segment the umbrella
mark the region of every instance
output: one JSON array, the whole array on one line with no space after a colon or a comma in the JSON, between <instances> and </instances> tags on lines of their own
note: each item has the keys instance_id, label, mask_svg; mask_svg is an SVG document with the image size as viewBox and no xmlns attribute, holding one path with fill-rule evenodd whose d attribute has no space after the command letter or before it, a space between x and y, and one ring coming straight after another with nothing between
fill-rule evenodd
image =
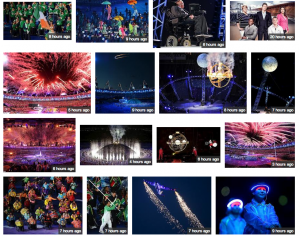
<instances>
[{"instance_id":1,"label":"umbrella","mask_svg":"<svg viewBox=\"0 0 300 237\"><path fill-rule=\"evenodd\" d=\"M129 0L128 3L129 5L133 5L137 4L137 1L135 0Z\"/></svg>"},{"instance_id":2,"label":"umbrella","mask_svg":"<svg viewBox=\"0 0 300 237\"><path fill-rule=\"evenodd\" d=\"M115 16L114 19L120 21L124 20L123 19L123 17L121 16Z\"/></svg>"},{"instance_id":3,"label":"umbrella","mask_svg":"<svg viewBox=\"0 0 300 237\"><path fill-rule=\"evenodd\" d=\"M110 5L112 4L108 1L104 1L103 3L102 1L102 5Z\"/></svg>"},{"instance_id":4,"label":"umbrella","mask_svg":"<svg viewBox=\"0 0 300 237\"><path fill-rule=\"evenodd\" d=\"M20 211L23 216L24 216L24 215L28 210L29 209L25 207L20 210L22 211Z\"/></svg>"}]
</instances>

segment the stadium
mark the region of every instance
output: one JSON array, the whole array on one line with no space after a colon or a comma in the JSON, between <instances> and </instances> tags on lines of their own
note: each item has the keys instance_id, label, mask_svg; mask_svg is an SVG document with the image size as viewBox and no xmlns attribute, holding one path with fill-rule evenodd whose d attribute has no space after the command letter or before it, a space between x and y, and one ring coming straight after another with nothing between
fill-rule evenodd
<instances>
[{"instance_id":1,"label":"stadium","mask_svg":"<svg viewBox=\"0 0 300 237\"><path fill-rule=\"evenodd\" d=\"M228 107L246 107L246 54L240 53L160 53L160 87L159 91L160 99L160 113L223 113L223 108Z\"/></svg>"},{"instance_id":2,"label":"stadium","mask_svg":"<svg viewBox=\"0 0 300 237\"><path fill-rule=\"evenodd\" d=\"M67 113L69 108L85 108L90 110L91 100L91 57L90 53L6 53L4 56L4 63L3 98L4 102L3 105L4 113L8 113L13 114L17 113L22 114L57 113Z\"/></svg>"},{"instance_id":3,"label":"stadium","mask_svg":"<svg viewBox=\"0 0 300 237\"><path fill-rule=\"evenodd\" d=\"M75 132L76 130L75 119L68 119L64 118L54 119L42 119L20 118L16 119L6 118L4 120L3 142L4 150L4 171L9 172L21 172L50 171L51 166L69 165L74 166L75 164Z\"/></svg>"},{"instance_id":4,"label":"stadium","mask_svg":"<svg viewBox=\"0 0 300 237\"><path fill-rule=\"evenodd\" d=\"M238 167L271 167L273 162L281 163L284 162L289 162L294 163L295 159L295 124L286 122L247 122L243 123L239 122L231 122L225 124L225 168Z\"/></svg>"}]
</instances>

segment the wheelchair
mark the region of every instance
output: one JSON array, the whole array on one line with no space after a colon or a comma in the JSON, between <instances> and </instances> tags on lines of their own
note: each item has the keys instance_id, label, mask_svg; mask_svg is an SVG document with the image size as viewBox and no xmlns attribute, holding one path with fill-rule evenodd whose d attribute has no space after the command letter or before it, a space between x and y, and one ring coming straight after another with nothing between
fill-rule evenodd
<instances>
[{"instance_id":1,"label":"wheelchair","mask_svg":"<svg viewBox=\"0 0 300 237\"><path fill-rule=\"evenodd\" d=\"M168 47L181 46L191 46L194 40L195 41L197 42L196 45L199 46L201 41L205 41L206 38L208 38L212 37L212 35L204 34L198 36L194 35L194 24L191 22L190 24L184 21L186 20L182 18L174 18L173 13L172 15L171 10L166 7L165 7L160 11L165 14L165 28L166 28L168 32L168 36L166 40L166 45L164 45ZM201 12L205 13L205 10Z\"/></svg>"}]
</instances>

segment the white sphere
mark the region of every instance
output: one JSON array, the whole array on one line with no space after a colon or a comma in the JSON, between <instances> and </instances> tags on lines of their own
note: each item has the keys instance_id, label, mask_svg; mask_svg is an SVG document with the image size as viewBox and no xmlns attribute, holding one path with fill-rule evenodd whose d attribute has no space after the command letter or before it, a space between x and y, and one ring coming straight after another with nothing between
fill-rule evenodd
<instances>
[{"instance_id":1,"label":"white sphere","mask_svg":"<svg viewBox=\"0 0 300 237\"><path fill-rule=\"evenodd\" d=\"M207 54L200 54L197 59L197 64L202 68L207 68L208 64L207 63Z\"/></svg>"},{"instance_id":2,"label":"white sphere","mask_svg":"<svg viewBox=\"0 0 300 237\"><path fill-rule=\"evenodd\" d=\"M171 135L169 135L169 139L172 139L174 137Z\"/></svg>"},{"instance_id":3,"label":"white sphere","mask_svg":"<svg viewBox=\"0 0 300 237\"><path fill-rule=\"evenodd\" d=\"M180 141L178 140L176 140L175 143L176 145L180 145Z\"/></svg>"},{"instance_id":4,"label":"white sphere","mask_svg":"<svg viewBox=\"0 0 300 237\"><path fill-rule=\"evenodd\" d=\"M276 70L278 66L278 61L276 60L277 59L271 56L268 56L263 59L262 64L263 69L267 72L272 72Z\"/></svg>"}]
</instances>

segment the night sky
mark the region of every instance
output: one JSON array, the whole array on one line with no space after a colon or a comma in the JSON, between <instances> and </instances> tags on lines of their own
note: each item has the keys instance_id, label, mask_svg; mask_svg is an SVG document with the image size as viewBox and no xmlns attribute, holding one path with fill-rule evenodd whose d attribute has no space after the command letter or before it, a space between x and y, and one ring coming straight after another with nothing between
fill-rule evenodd
<instances>
[{"instance_id":1,"label":"night sky","mask_svg":"<svg viewBox=\"0 0 300 237\"><path fill-rule=\"evenodd\" d=\"M251 58L251 85L259 87L264 75L264 71L262 67L262 62L265 57L270 56L275 57L278 62L278 68L273 72L271 72L266 82L265 87L271 87L270 91L286 99L290 96L295 96L295 53L252 53ZM275 107L273 106L282 107L286 105L285 101L276 97L272 95L269 95L268 100L268 107ZM257 89L251 89L251 93L252 107L257 95ZM267 93L263 92L259 105L264 107L266 94ZM291 103L295 105L295 100Z\"/></svg>"},{"instance_id":2,"label":"night sky","mask_svg":"<svg viewBox=\"0 0 300 237\"><path fill-rule=\"evenodd\" d=\"M98 84L98 88L105 88L108 80L112 89L120 89L117 84L121 83L123 90L128 90L131 82L132 82L136 89L142 89L144 79L147 83L149 88L154 88L154 84L155 66L154 68L155 62L154 53L96 53L96 76ZM120 56L115 59L116 55L125 54L123 58Z\"/></svg>"},{"instance_id":3,"label":"night sky","mask_svg":"<svg viewBox=\"0 0 300 237\"><path fill-rule=\"evenodd\" d=\"M295 227L295 177L217 177L216 180L216 233L219 234L219 225L221 220L226 216L227 204L233 199L241 199L245 205L251 201L253 197L251 191L250 191L252 187L258 184L265 184L269 186L270 190L269 194L267 196L267 203L271 203L274 207L280 223L282 227L286 227L290 228ZM280 204L280 200L283 201L285 197L287 201L286 205Z\"/></svg>"},{"instance_id":4,"label":"night sky","mask_svg":"<svg viewBox=\"0 0 300 237\"><path fill-rule=\"evenodd\" d=\"M153 204L145 190L143 179L153 182L155 181L167 187L176 189L193 213L194 213L205 228L211 228L211 177L133 177L133 234L178 234L178 229L173 229L173 226L169 225L163 215L158 212L156 206ZM177 219L186 231L189 226L188 221L177 201L174 191L166 191L162 192L164 196L157 196L169 210L172 215ZM149 185L153 192L157 193L154 187Z\"/></svg>"}]
</instances>

